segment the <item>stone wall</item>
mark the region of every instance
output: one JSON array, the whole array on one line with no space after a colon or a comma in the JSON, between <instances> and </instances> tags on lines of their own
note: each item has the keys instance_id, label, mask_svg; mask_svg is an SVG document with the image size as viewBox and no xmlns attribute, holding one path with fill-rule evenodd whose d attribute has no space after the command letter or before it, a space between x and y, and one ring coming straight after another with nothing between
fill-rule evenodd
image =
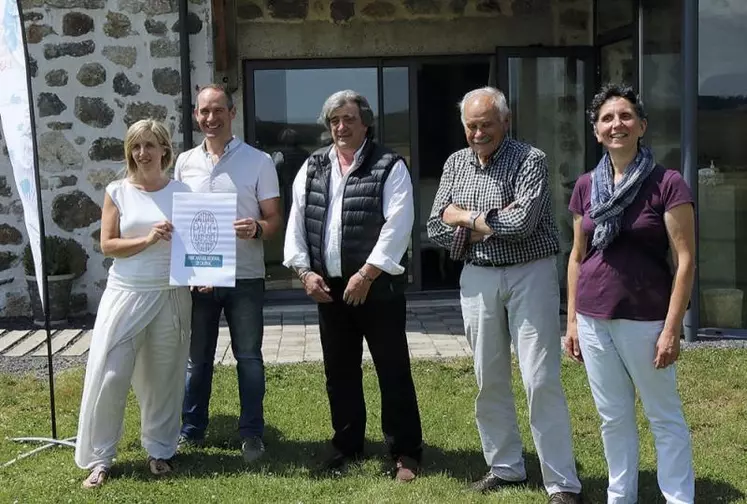
<instances>
[{"instance_id":1,"label":"stone wall","mask_svg":"<svg viewBox=\"0 0 747 504\"><path fill-rule=\"evenodd\" d=\"M74 313L95 312L106 281L106 273L111 261L102 255L99 247L100 215L105 186L119 175L123 167L123 139L127 126L142 118L153 117L165 122L171 130L177 150L181 150L181 87L178 24L178 4L175 0L23 0L23 12L31 57L43 204L47 234L76 239L88 257L86 271L74 284L72 307ZM30 309L21 258L24 245L28 242L21 207L4 143L0 157L0 317L29 315ZM210 3L206 0L190 0L189 24L193 87L208 83L212 78L212 37Z\"/></svg>"},{"instance_id":2,"label":"stone wall","mask_svg":"<svg viewBox=\"0 0 747 504\"><path fill-rule=\"evenodd\" d=\"M493 53L496 46L555 45L590 45L592 41L592 0L286 0L237 0L238 38L239 59L297 58L374 57Z\"/></svg>"}]
</instances>

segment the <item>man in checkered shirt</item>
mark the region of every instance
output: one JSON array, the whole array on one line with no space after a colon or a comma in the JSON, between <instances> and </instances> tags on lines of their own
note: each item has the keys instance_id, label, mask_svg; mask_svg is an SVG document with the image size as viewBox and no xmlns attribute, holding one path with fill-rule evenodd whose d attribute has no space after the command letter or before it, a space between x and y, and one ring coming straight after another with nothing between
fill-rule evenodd
<instances>
[{"instance_id":1,"label":"man in checkered shirt","mask_svg":"<svg viewBox=\"0 0 747 504\"><path fill-rule=\"evenodd\" d=\"M427 227L429 239L450 250L453 259L466 261L460 280L462 310L466 334L474 354L474 366L479 390L476 400L476 419L486 461L491 470L472 487L484 492L526 482L526 473L511 386L511 343L515 348L528 400L529 420L550 504L581 503L581 485L578 479L572 449L569 413L560 381L561 350L559 308L559 289L555 256L559 250L558 233L552 214L546 156L542 151L507 137L510 115L504 94L493 88L482 88L467 93L459 105L469 147L452 154L446 162Z\"/></svg>"}]
</instances>

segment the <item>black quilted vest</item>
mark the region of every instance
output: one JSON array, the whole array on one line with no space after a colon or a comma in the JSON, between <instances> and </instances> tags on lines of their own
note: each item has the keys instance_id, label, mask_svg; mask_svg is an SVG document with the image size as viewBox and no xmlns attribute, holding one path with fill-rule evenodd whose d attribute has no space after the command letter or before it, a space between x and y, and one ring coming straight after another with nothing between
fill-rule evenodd
<instances>
[{"instance_id":1,"label":"black quilted vest","mask_svg":"<svg viewBox=\"0 0 747 504\"><path fill-rule=\"evenodd\" d=\"M342 216L341 255L342 276L346 281L363 266L378 240L385 219L383 212L383 188L392 168L401 157L392 151L368 139L361 155L360 166L349 175L343 191ZM312 270L326 278L328 277L324 256L325 226L329 204L329 189L331 169L329 154L331 147L325 147L316 151L309 156L306 187L305 226ZM407 272L401 275L390 275L384 272L374 281L369 291L368 299L382 298L403 292L406 286ZM406 256L401 259L404 266Z\"/></svg>"}]
</instances>

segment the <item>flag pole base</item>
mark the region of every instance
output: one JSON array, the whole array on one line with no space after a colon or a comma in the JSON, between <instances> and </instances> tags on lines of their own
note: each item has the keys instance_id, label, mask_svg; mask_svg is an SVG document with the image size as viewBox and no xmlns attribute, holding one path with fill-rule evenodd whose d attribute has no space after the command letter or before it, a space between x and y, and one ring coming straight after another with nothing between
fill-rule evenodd
<instances>
[{"instance_id":1,"label":"flag pole base","mask_svg":"<svg viewBox=\"0 0 747 504\"><path fill-rule=\"evenodd\" d=\"M52 447L60 446L75 447L75 443L76 437L72 437L60 440L51 438L33 437L23 437L21 438L11 438L11 441L22 442L41 442L45 444L21 455L1 465L0 468L5 468L10 466L21 460Z\"/></svg>"}]
</instances>

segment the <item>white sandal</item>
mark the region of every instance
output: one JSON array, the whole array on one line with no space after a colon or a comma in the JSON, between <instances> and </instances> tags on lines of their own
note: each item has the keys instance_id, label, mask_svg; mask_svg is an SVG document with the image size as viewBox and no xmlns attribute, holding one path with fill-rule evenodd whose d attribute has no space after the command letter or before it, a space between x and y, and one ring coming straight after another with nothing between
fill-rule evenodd
<instances>
[{"instance_id":1,"label":"white sandal","mask_svg":"<svg viewBox=\"0 0 747 504\"><path fill-rule=\"evenodd\" d=\"M109 476L110 468L103 464L97 464L91 471L89 475L82 483L82 487L86 489L93 489L101 487L105 483Z\"/></svg>"}]
</instances>

